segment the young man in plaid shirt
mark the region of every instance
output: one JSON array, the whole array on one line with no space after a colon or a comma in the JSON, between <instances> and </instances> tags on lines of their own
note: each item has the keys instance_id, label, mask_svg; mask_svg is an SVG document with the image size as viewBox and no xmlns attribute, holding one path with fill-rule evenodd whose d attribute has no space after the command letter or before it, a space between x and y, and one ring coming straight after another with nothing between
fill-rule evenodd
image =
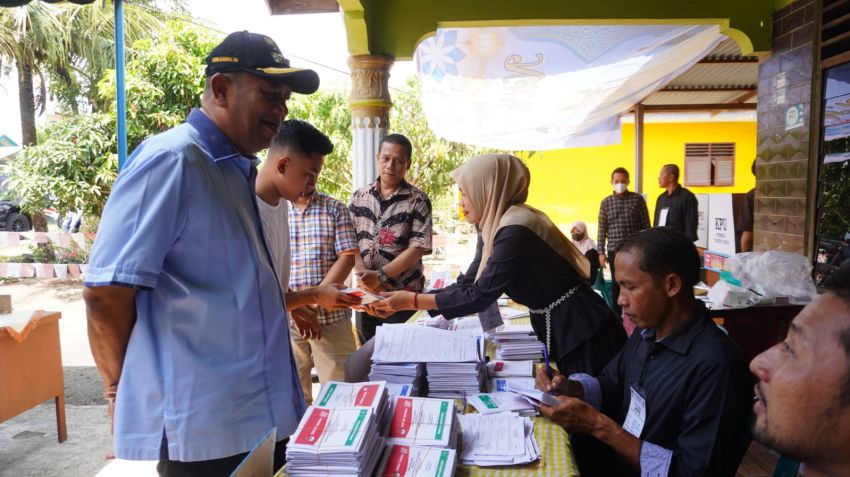
<instances>
[{"instance_id":1,"label":"young man in plaid shirt","mask_svg":"<svg viewBox=\"0 0 850 477\"><path fill-rule=\"evenodd\" d=\"M350 273L354 265L355 256L359 251L353 222L344 203L314 190L311 194L303 195L289 205L289 226L291 253L291 261L289 287L294 292L320 285L343 283ZM320 334L295 332L291 334L291 343L302 388L308 404L312 403L311 378L311 368L315 366L321 383L334 380L344 380L346 359L356 348L351 319L351 309L332 310L318 309L317 316L320 327Z\"/></svg>"}]
</instances>

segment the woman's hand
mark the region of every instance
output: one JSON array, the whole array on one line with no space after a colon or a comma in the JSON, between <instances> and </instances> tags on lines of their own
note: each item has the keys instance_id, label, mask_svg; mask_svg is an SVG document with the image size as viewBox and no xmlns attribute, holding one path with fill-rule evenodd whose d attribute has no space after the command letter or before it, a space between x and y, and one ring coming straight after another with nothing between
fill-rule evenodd
<instances>
[{"instance_id":1,"label":"woman's hand","mask_svg":"<svg viewBox=\"0 0 850 477\"><path fill-rule=\"evenodd\" d=\"M380 293L382 290L378 272L371 270L363 270L355 273L357 277L359 286L372 293Z\"/></svg>"},{"instance_id":2,"label":"woman's hand","mask_svg":"<svg viewBox=\"0 0 850 477\"><path fill-rule=\"evenodd\" d=\"M407 291L398 291L394 292L383 292L384 299L370 303L367 307L368 313L379 318L385 318L398 311L416 309L413 305L413 300L415 293Z\"/></svg>"}]
</instances>

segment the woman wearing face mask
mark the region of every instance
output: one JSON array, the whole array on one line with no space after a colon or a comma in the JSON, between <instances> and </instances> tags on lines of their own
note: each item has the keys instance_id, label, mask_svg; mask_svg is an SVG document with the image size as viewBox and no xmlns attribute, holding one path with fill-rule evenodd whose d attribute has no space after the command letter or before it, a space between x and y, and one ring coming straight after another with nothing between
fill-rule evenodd
<instances>
[{"instance_id":1,"label":"woman wearing face mask","mask_svg":"<svg viewBox=\"0 0 850 477\"><path fill-rule=\"evenodd\" d=\"M558 229L545 214L525 204L530 177L527 167L515 156L491 154L475 157L451 173L462 192L462 204L465 220L478 226L479 238L476 256L465 275L476 280L463 280L434 294L420 294L404 291L387 294L390 298L373 303L371 307L376 313L388 315L398 310L422 309L437 310L448 319L482 311L504 293L517 302L529 307L533 329L540 340L548 346L550 359L557 363L560 372L567 375L577 372L597 374L621 348L626 338L622 326L605 303L589 286L590 263Z\"/></svg>"},{"instance_id":2,"label":"woman wearing face mask","mask_svg":"<svg viewBox=\"0 0 850 477\"><path fill-rule=\"evenodd\" d=\"M582 254L586 255L589 250L597 250L596 242L587 236L587 225L582 221L576 221L570 226L572 242Z\"/></svg>"}]
</instances>

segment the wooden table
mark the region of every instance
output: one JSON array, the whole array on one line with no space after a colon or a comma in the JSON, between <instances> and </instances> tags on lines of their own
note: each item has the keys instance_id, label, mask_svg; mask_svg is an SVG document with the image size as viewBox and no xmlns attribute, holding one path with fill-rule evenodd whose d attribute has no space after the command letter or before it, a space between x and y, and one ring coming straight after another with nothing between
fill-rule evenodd
<instances>
[{"instance_id":1,"label":"wooden table","mask_svg":"<svg viewBox=\"0 0 850 477\"><path fill-rule=\"evenodd\" d=\"M37 324L21 342L16 341L5 330L0 330L0 393L0 423L12 418L53 397L55 403L58 434L58 442L63 442L67 439L63 370L61 356L58 321L62 317L60 312L35 312L39 314Z\"/></svg>"},{"instance_id":2,"label":"wooden table","mask_svg":"<svg viewBox=\"0 0 850 477\"><path fill-rule=\"evenodd\" d=\"M709 310L709 315L716 320L722 319L722 324L732 339L742 347L748 362L762 352L785 339L790 324L793 319L802 309L803 305L785 304L787 305L765 305L734 309L717 309Z\"/></svg>"}]
</instances>

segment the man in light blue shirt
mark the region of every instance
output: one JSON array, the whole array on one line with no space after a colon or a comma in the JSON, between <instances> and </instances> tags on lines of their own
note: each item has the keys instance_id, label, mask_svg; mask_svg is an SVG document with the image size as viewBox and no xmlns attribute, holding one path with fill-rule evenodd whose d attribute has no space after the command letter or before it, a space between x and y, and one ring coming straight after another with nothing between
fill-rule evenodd
<instances>
[{"instance_id":1,"label":"man in light blue shirt","mask_svg":"<svg viewBox=\"0 0 850 477\"><path fill-rule=\"evenodd\" d=\"M109 401L114 404L115 453L120 459L159 460L159 475L229 475L245 455L272 427L277 429L275 468L282 467L286 439L296 428L305 407L293 361L283 297L262 232L254 192L258 151L267 147L287 113L286 103L292 91L308 94L319 88L316 72L291 68L273 41L262 35L239 31L228 36L207 58L207 78L200 110L193 110L185 123L141 143L116 181L106 206L92 252L85 286L90 343Z\"/></svg>"}]
</instances>

